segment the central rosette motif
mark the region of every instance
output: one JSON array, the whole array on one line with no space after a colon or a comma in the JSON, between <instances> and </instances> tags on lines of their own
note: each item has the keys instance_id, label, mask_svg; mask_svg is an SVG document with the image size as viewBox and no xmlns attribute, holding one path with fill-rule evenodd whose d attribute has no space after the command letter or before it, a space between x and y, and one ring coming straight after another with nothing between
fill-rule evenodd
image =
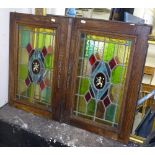
<instances>
[{"instance_id":1,"label":"central rosette motif","mask_svg":"<svg viewBox=\"0 0 155 155\"><path fill-rule=\"evenodd\" d=\"M117 58L113 58L108 62L106 63L100 59L101 58L97 55L92 54L89 58L90 65L92 66L92 69L90 77L91 77L91 81L90 84L89 89L86 93L85 95L85 99L87 103L92 99L90 98L95 98L97 102L98 101L102 101L106 108L111 102L111 100L109 96L108 92L111 86L110 81L111 74L112 70L116 67L118 63L116 59Z\"/></svg>"},{"instance_id":2,"label":"central rosette motif","mask_svg":"<svg viewBox=\"0 0 155 155\"><path fill-rule=\"evenodd\" d=\"M31 45L32 44L28 44L26 48L29 55L28 70L28 75L26 79L25 80L26 85L28 86L32 83L35 83L40 85L41 90L43 90L46 86L44 80L44 79L46 72L44 62L45 56L47 55L47 51L46 47L43 47L43 49L41 51L37 49L33 49Z\"/></svg>"},{"instance_id":3,"label":"central rosette motif","mask_svg":"<svg viewBox=\"0 0 155 155\"><path fill-rule=\"evenodd\" d=\"M40 71L40 64L38 60L36 58L32 63L32 70L34 74L38 74Z\"/></svg>"},{"instance_id":4,"label":"central rosette motif","mask_svg":"<svg viewBox=\"0 0 155 155\"><path fill-rule=\"evenodd\" d=\"M44 62L44 58L42 54L43 53L37 50L32 50L32 52L29 57L28 69L29 71L30 77L31 75L32 82L37 83L41 81L42 78L43 80L45 73L44 75L45 71Z\"/></svg>"},{"instance_id":5,"label":"central rosette motif","mask_svg":"<svg viewBox=\"0 0 155 155\"><path fill-rule=\"evenodd\" d=\"M104 87L105 83L105 75L103 73L100 73L96 74L96 75L94 79L94 84L97 89L102 89Z\"/></svg>"}]
</instances>

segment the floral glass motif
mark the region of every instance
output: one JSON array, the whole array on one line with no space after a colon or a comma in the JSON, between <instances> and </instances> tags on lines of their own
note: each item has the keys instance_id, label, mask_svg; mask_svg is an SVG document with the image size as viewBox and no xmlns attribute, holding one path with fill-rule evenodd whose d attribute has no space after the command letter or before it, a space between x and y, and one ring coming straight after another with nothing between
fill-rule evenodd
<instances>
[{"instance_id":1,"label":"floral glass motif","mask_svg":"<svg viewBox=\"0 0 155 155\"><path fill-rule=\"evenodd\" d=\"M77 86L75 95L74 114L79 117L83 117L83 118L92 120L93 121L105 124L115 127L117 127L119 120L121 105L123 94L126 75L131 47L132 41L130 40L117 39L108 37L91 35L81 34L81 39L79 61L77 75Z\"/></svg>"},{"instance_id":2,"label":"floral glass motif","mask_svg":"<svg viewBox=\"0 0 155 155\"><path fill-rule=\"evenodd\" d=\"M20 25L22 26L19 26L19 30L18 59L18 81L17 98L26 99L30 102L33 103L42 104L48 106L51 104L52 87L51 85L53 69L54 62L55 40L55 30L52 29L36 28L24 26Z\"/></svg>"}]
</instances>

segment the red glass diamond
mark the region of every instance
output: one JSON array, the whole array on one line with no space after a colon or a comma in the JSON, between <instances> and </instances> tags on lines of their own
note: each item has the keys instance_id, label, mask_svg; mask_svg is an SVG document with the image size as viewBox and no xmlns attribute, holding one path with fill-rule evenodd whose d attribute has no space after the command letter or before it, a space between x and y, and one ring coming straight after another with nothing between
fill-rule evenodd
<instances>
[{"instance_id":1,"label":"red glass diamond","mask_svg":"<svg viewBox=\"0 0 155 155\"><path fill-rule=\"evenodd\" d=\"M52 45L48 46L48 52L51 53L52 53L52 46L50 46Z\"/></svg>"},{"instance_id":2,"label":"red glass diamond","mask_svg":"<svg viewBox=\"0 0 155 155\"><path fill-rule=\"evenodd\" d=\"M85 96L85 99L88 103L91 98L91 96L90 92L87 92Z\"/></svg>"},{"instance_id":3,"label":"red glass diamond","mask_svg":"<svg viewBox=\"0 0 155 155\"><path fill-rule=\"evenodd\" d=\"M92 97L94 97L94 94L92 88L90 86L89 90L91 94Z\"/></svg>"},{"instance_id":4,"label":"red glass diamond","mask_svg":"<svg viewBox=\"0 0 155 155\"><path fill-rule=\"evenodd\" d=\"M32 47L30 43L29 43L26 48L29 54L31 53L32 49Z\"/></svg>"},{"instance_id":5,"label":"red glass diamond","mask_svg":"<svg viewBox=\"0 0 155 155\"><path fill-rule=\"evenodd\" d=\"M103 95L101 98L102 101L107 95L108 93L108 89Z\"/></svg>"},{"instance_id":6,"label":"red glass diamond","mask_svg":"<svg viewBox=\"0 0 155 155\"><path fill-rule=\"evenodd\" d=\"M90 64L93 65L95 63L96 59L94 55L92 54L89 59Z\"/></svg>"},{"instance_id":7,"label":"red glass diamond","mask_svg":"<svg viewBox=\"0 0 155 155\"><path fill-rule=\"evenodd\" d=\"M110 69L112 70L117 64L116 60L114 58L110 60L109 63Z\"/></svg>"},{"instance_id":8,"label":"red glass diamond","mask_svg":"<svg viewBox=\"0 0 155 155\"><path fill-rule=\"evenodd\" d=\"M45 57L47 53L47 51L46 47L43 47L42 52L44 56Z\"/></svg>"},{"instance_id":9,"label":"red glass diamond","mask_svg":"<svg viewBox=\"0 0 155 155\"><path fill-rule=\"evenodd\" d=\"M46 85L45 84L43 80L42 82L41 80L40 85L41 90L43 90L44 89Z\"/></svg>"},{"instance_id":10,"label":"red glass diamond","mask_svg":"<svg viewBox=\"0 0 155 155\"><path fill-rule=\"evenodd\" d=\"M99 61L96 61L93 66L92 68L92 72L94 72L94 71L98 65L99 63Z\"/></svg>"},{"instance_id":11,"label":"red glass diamond","mask_svg":"<svg viewBox=\"0 0 155 155\"><path fill-rule=\"evenodd\" d=\"M108 96L102 101L106 108L111 102L109 96Z\"/></svg>"},{"instance_id":12,"label":"red glass diamond","mask_svg":"<svg viewBox=\"0 0 155 155\"><path fill-rule=\"evenodd\" d=\"M31 82L28 76L25 80L25 84L28 86L29 86Z\"/></svg>"}]
</instances>

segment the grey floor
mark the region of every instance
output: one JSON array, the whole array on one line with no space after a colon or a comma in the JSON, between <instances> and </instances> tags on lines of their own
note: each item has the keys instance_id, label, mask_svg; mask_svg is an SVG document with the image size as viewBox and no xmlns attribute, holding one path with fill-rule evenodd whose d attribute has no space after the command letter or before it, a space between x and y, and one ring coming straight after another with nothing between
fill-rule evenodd
<instances>
[{"instance_id":1,"label":"grey floor","mask_svg":"<svg viewBox=\"0 0 155 155\"><path fill-rule=\"evenodd\" d=\"M100 147L98 146L105 147L117 147L128 146L113 140L109 139L87 131L64 123L60 123L52 120L45 119L41 117L36 116L30 113L28 113L22 110L17 109L8 105L5 105L4 107L0 109L0 120L16 125L20 126L21 128L33 133L48 140L49 141L53 141L61 143L67 146L91 146L91 147L95 146Z\"/></svg>"}]
</instances>

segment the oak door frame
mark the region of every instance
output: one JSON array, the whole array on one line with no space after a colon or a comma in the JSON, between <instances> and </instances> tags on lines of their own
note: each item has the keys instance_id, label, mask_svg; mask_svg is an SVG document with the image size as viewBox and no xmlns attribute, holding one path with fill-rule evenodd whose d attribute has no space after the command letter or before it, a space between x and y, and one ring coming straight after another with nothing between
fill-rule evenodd
<instances>
[{"instance_id":1,"label":"oak door frame","mask_svg":"<svg viewBox=\"0 0 155 155\"><path fill-rule=\"evenodd\" d=\"M149 32L150 34L151 27L147 25L140 25L120 22L108 21L101 20L83 19L79 19L75 18L72 28L72 36L69 62L68 73L67 87L66 96L64 115L64 121L68 123L101 135L117 140L121 142L127 143L131 132L135 113L136 103L138 97L138 93L140 89L140 86L142 78L144 65L147 52L148 42L147 44L148 36ZM78 62L79 44L80 46L79 40L81 32L88 32L92 34L100 35L101 34L109 36L116 36L119 38L127 38L131 39L134 43L132 46L128 68L125 85L125 92L122 105L120 117L119 125L117 129L104 125L96 123L92 123L91 121L82 119L72 115L73 110L75 85L76 81L76 73Z\"/></svg>"},{"instance_id":2,"label":"oak door frame","mask_svg":"<svg viewBox=\"0 0 155 155\"><path fill-rule=\"evenodd\" d=\"M138 25L125 23L121 22L117 22L82 18L82 19L59 16L48 15L46 16L32 15L16 13L10 13L10 44L9 67L10 67L9 74L9 103L19 108L41 115L45 117L49 117L55 120L72 124L85 129L116 140L127 143L129 139L130 132L132 128L135 112L137 98L140 87L147 50L148 43L147 42L151 27L146 25ZM72 115L73 102L76 73L77 61L79 45L79 37L81 32L86 32L99 35L116 36L120 38L129 38L136 43L132 46L132 51L129 62L131 62L128 67L128 73L126 81L126 92L122 106L122 111L120 117L120 121L118 129L114 129L110 127L103 125L97 124L79 119ZM16 92L16 86L17 64L18 32L17 25L19 24L28 25L45 28L52 28L56 29L56 47L55 54L54 67L54 81L52 86L53 90L52 107L52 113L46 109L39 107L34 107L24 102L20 102L15 98Z\"/></svg>"},{"instance_id":3,"label":"oak door frame","mask_svg":"<svg viewBox=\"0 0 155 155\"><path fill-rule=\"evenodd\" d=\"M35 15L16 13L10 13L10 45L9 66L9 101L10 105L12 105L18 108L23 109L26 111L29 111L35 114L40 115L41 115L48 118L52 118L56 120L60 120L61 114L61 109L63 103L64 105L64 99L65 85L63 81L66 76L66 70L68 55L68 50L70 43L70 41L68 37L68 34L70 34L71 20L72 19L61 16L45 16ZM20 100L16 98L17 81L18 61L18 56L17 58L18 52L18 24L28 26L32 26L36 28L42 28L55 29L56 31L56 41L54 57L54 68L53 75L52 79L53 83L51 83L53 96L51 101L52 113L50 109L45 108L41 106L35 106L30 103L23 100Z\"/></svg>"}]
</instances>

